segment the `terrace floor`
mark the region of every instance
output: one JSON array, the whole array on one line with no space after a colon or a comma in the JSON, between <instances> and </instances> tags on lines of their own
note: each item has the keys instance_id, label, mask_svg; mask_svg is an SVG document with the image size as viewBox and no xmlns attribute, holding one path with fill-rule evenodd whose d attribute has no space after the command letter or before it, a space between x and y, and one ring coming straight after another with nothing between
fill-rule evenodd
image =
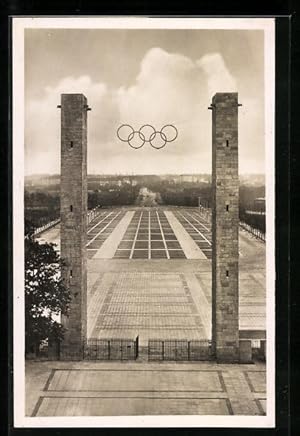
<instances>
[{"instance_id":1,"label":"terrace floor","mask_svg":"<svg viewBox=\"0 0 300 436\"><path fill-rule=\"evenodd\" d=\"M98 217L89 224L87 248L88 260L88 338L134 338L139 335L139 345L146 346L148 339L209 339L211 335L211 235L210 226L201 216L196 208L127 208L103 209ZM26 412L28 416L140 415L179 414L264 415L266 410L265 364L243 365L221 365L211 363L95 362L27 362ZM265 243L240 230L239 298L240 330L251 331L259 336L266 328L266 308ZM59 244L59 225L42 234L39 239Z\"/></svg>"}]
</instances>

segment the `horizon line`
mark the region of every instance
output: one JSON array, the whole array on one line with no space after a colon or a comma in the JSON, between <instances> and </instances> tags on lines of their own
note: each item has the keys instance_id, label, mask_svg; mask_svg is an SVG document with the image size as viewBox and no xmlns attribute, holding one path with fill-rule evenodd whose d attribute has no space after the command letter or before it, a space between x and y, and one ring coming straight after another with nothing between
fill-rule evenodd
<instances>
[{"instance_id":1,"label":"horizon line","mask_svg":"<svg viewBox=\"0 0 300 436\"><path fill-rule=\"evenodd\" d=\"M190 173L184 172L186 173L88 173L87 176L125 176L129 177L136 176L164 176L168 175L171 176L192 175L213 175L209 172ZM62 174L58 173L32 173L30 174L25 174L24 177L41 176L59 176ZM266 174L262 172L257 173L253 172L243 172L238 174L241 175L263 176L267 175Z\"/></svg>"}]
</instances>

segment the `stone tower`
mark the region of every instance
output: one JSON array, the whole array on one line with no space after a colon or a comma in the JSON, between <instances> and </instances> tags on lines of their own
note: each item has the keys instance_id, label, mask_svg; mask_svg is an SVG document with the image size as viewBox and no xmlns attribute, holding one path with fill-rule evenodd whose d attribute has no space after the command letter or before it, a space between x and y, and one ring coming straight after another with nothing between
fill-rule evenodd
<instances>
[{"instance_id":1,"label":"stone tower","mask_svg":"<svg viewBox=\"0 0 300 436\"><path fill-rule=\"evenodd\" d=\"M212 342L215 355L219 362L237 362L239 358L239 246L238 238L239 224L239 187L238 164L238 93L218 93L213 97L211 106L212 112L212 237Z\"/></svg>"},{"instance_id":2,"label":"stone tower","mask_svg":"<svg viewBox=\"0 0 300 436\"><path fill-rule=\"evenodd\" d=\"M71 299L69 317L63 317L62 322L66 330L64 339L61 344L60 353L62 360L82 359L82 346L86 337L87 325L87 265L86 254L87 232L87 112L88 108L86 96L79 94L61 94L61 101L61 156L61 230L61 257L64 261L65 265L62 270L63 279L71 291Z\"/></svg>"}]
</instances>

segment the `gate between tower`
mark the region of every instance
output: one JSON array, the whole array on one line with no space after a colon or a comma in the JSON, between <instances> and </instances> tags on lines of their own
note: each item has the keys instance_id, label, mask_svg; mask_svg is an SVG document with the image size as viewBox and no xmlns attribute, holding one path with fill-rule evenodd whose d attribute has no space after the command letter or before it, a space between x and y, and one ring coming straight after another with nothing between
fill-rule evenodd
<instances>
[{"instance_id":1,"label":"gate between tower","mask_svg":"<svg viewBox=\"0 0 300 436\"><path fill-rule=\"evenodd\" d=\"M138 356L138 335L135 339L119 339L115 338L111 339L105 339L91 338L85 341L83 348L83 358L87 360L136 360Z\"/></svg>"},{"instance_id":2,"label":"gate between tower","mask_svg":"<svg viewBox=\"0 0 300 436\"><path fill-rule=\"evenodd\" d=\"M151 339L148 342L147 353L148 351L148 361L199 361L212 360L213 356L211 344L211 340L173 340ZM83 348L83 358L87 360L136 360L139 356L139 339L137 335L136 339L105 339L91 338L85 341Z\"/></svg>"},{"instance_id":3,"label":"gate between tower","mask_svg":"<svg viewBox=\"0 0 300 436\"><path fill-rule=\"evenodd\" d=\"M150 339L148 342L148 361L192 361L211 360L213 357L212 352L211 341L207 340L170 340Z\"/></svg>"}]
</instances>

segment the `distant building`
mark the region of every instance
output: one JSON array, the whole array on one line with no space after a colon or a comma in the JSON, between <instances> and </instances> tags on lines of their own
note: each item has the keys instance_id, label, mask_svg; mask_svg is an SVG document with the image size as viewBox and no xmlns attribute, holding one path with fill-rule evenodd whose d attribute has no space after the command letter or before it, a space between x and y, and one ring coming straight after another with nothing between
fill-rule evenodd
<instances>
[{"instance_id":1,"label":"distant building","mask_svg":"<svg viewBox=\"0 0 300 436\"><path fill-rule=\"evenodd\" d=\"M181 175L180 177L180 181L183 182L187 182L189 183L194 181L194 176L192 175Z\"/></svg>"},{"instance_id":2,"label":"distant building","mask_svg":"<svg viewBox=\"0 0 300 436\"><path fill-rule=\"evenodd\" d=\"M121 187L122 185L122 180L120 179L103 179L99 181L99 186L103 186L110 185L117 186Z\"/></svg>"},{"instance_id":3,"label":"distant building","mask_svg":"<svg viewBox=\"0 0 300 436\"><path fill-rule=\"evenodd\" d=\"M208 182L207 178L203 175L193 174L182 174L184 175L180 175L180 182L185 183L206 183Z\"/></svg>"}]
</instances>

